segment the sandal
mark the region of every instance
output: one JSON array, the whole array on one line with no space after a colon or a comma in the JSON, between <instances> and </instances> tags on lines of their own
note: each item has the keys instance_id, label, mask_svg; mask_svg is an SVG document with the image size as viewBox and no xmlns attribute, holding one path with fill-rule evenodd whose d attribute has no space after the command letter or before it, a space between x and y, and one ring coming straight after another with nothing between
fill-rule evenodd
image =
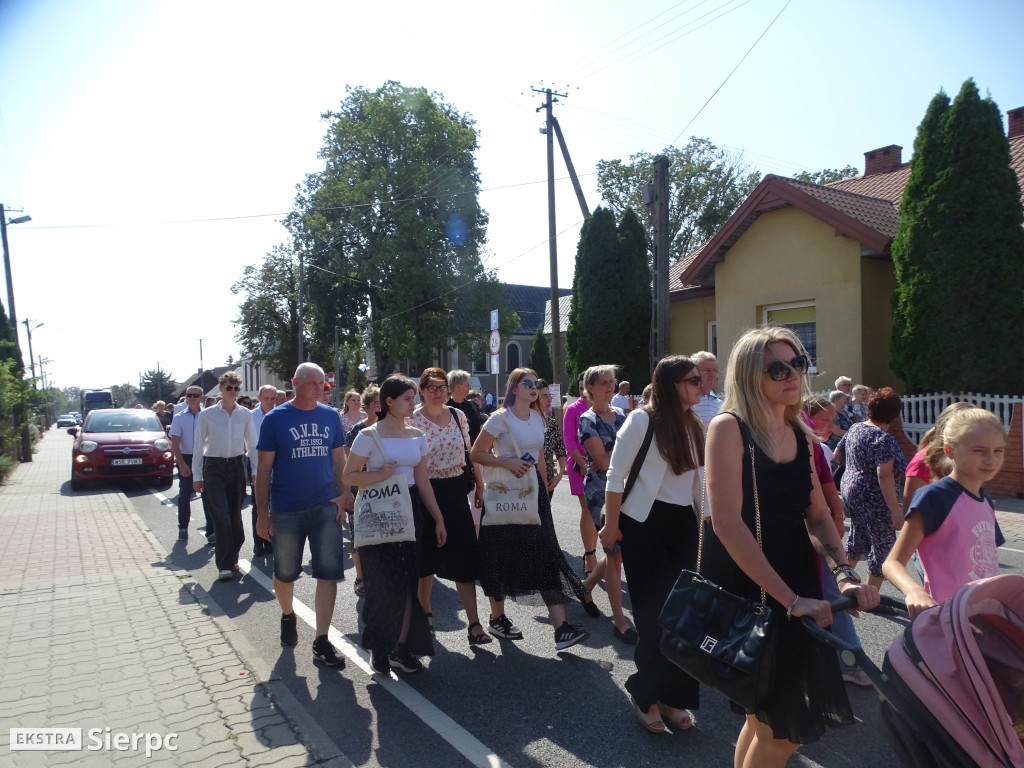
<instances>
[{"instance_id":1,"label":"sandal","mask_svg":"<svg viewBox=\"0 0 1024 768\"><path fill-rule=\"evenodd\" d=\"M692 728L694 725L692 714L689 710L671 708L659 702L657 706L662 718L678 730L686 730Z\"/></svg>"},{"instance_id":2,"label":"sandal","mask_svg":"<svg viewBox=\"0 0 1024 768\"><path fill-rule=\"evenodd\" d=\"M584 579L590 576L597 564L596 552L596 548L589 551L585 551L583 556L584 558ZM587 558L593 558L593 564L588 570L587 565Z\"/></svg>"},{"instance_id":3,"label":"sandal","mask_svg":"<svg viewBox=\"0 0 1024 768\"><path fill-rule=\"evenodd\" d=\"M435 638L436 636L434 629L433 620L433 614L430 612L423 612L426 617L431 638Z\"/></svg>"},{"instance_id":4,"label":"sandal","mask_svg":"<svg viewBox=\"0 0 1024 768\"><path fill-rule=\"evenodd\" d=\"M651 733L658 734L667 734L671 733L666 726L660 715L651 716L640 709L635 699L631 694L630 699L638 720L644 729Z\"/></svg>"},{"instance_id":5,"label":"sandal","mask_svg":"<svg viewBox=\"0 0 1024 768\"><path fill-rule=\"evenodd\" d=\"M363 578L357 578L354 583L354 592L357 597L365 597L366 593L366 587L365 582Z\"/></svg>"},{"instance_id":6,"label":"sandal","mask_svg":"<svg viewBox=\"0 0 1024 768\"><path fill-rule=\"evenodd\" d=\"M468 637L468 641L471 646L487 644L493 641L492 637L484 631L480 623L478 622L473 622L467 627ZM477 633L472 632L475 627L481 630Z\"/></svg>"}]
</instances>

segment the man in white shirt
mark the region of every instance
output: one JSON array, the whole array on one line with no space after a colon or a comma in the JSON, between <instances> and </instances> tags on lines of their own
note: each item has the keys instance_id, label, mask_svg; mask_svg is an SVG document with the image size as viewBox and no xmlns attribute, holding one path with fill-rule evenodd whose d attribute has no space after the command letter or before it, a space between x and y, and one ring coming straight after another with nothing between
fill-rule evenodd
<instances>
[{"instance_id":1,"label":"man in white shirt","mask_svg":"<svg viewBox=\"0 0 1024 768\"><path fill-rule=\"evenodd\" d=\"M257 396L257 405L252 411L254 425L258 439L260 428L266 414L275 407L275 401L279 391L283 401L284 393L270 384L261 386ZM256 533L258 514L255 490L255 477L253 476L251 487L252 499L251 513L252 517L252 528L254 540L253 557L261 557L270 554L273 550L271 541L262 538Z\"/></svg>"},{"instance_id":2,"label":"man in white shirt","mask_svg":"<svg viewBox=\"0 0 1024 768\"><path fill-rule=\"evenodd\" d=\"M221 581L230 580L238 569L238 560L244 537L241 510L245 495L246 475L244 463L248 457L253 477L257 471L257 437L251 410L237 405L236 401L241 385L241 377L232 370L220 376L219 383L222 399L218 404L202 411L197 420L192 468L195 489L207 498L216 533L215 559Z\"/></svg>"},{"instance_id":3,"label":"man in white shirt","mask_svg":"<svg viewBox=\"0 0 1024 768\"><path fill-rule=\"evenodd\" d=\"M178 516L179 540L186 541L188 537L188 528L191 516L191 505L193 490L192 464L195 432L203 394L202 388L195 386L191 386L186 389L184 410L180 410L176 407L169 432L172 449L178 469L179 479ZM216 540L213 521L208 508L207 500L203 496L202 501L206 525L207 542L212 546Z\"/></svg>"},{"instance_id":4,"label":"man in white shirt","mask_svg":"<svg viewBox=\"0 0 1024 768\"><path fill-rule=\"evenodd\" d=\"M718 379L718 368L716 356L707 351L701 351L691 355L691 359L696 365L701 377L700 399L697 405L693 406L693 410L702 420L707 428L712 419L717 415L723 402L713 391Z\"/></svg>"},{"instance_id":5,"label":"man in white shirt","mask_svg":"<svg viewBox=\"0 0 1024 768\"><path fill-rule=\"evenodd\" d=\"M612 397L611 402L611 406L620 408L623 412L627 413L631 410L629 398L630 390L630 383L627 381L620 382L617 394Z\"/></svg>"}]
</instances>

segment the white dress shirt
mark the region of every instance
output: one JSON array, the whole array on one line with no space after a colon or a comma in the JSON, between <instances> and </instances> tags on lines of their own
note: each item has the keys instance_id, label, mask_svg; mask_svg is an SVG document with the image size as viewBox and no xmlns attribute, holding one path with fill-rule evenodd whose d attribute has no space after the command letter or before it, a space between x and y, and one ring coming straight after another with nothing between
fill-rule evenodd
<instances>
[{"instance_id":1,"label":"white dress shirt","mask_svg":"<svg viewBox=\"0 0 1024 768\"><path fill-rule=\"evenodd\" d=\"M220 403L200 412L196 425L192 467L194 482L203 482L203 457L230 458L244 454L248 456L252 474L255 478L257 466L257 448L258 436L253 423L253 415L251 411L237 404L229 414Z\"/></svg>"},{"instance_id":2,"label":"white dress shirt","mask_svg":"<svg viewBox=\"0 0 1024 768\"><path fill-rule=\"evenodd\" d=\"M257 438L259 434L260 428L265 417L270 411L264 413L260 404L257 404L255 408L252 409L253 422L256 430Z\"/></svg>"}]
</instances>

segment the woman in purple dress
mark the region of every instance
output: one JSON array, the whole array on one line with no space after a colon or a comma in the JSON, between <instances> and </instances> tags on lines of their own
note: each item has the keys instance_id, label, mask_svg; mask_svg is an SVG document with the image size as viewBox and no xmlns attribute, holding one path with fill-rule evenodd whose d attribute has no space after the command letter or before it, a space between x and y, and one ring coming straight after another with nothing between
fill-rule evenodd
<instances>
[{"instance_id":1,"label":"woman in purple dress","mask_svg":"<svg viewBox=\"0 0 1024 768\"><path fill-rule=\"evenodd\" d=\"M835 460L845 464L840 486L852 529L845 549L851 565L867 557L870 585L881 586L883 580L882 565L891 550L903 521L896 491L897 483L902 481L908 463L895 437L889 432L891 425L900 415L901 403L899 396L890 388L883 388L872 394L867 403L868 421L853 424L837 446Z\"/></svg>"}]
</instances>

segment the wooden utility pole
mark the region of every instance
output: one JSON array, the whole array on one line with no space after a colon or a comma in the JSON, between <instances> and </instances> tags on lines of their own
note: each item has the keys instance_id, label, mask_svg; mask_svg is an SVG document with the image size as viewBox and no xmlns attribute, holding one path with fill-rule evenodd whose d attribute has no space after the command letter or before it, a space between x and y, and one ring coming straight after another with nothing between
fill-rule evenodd
<instances>
[{"instance_id":1,"label":"wooden utility pole","mask_svg":"<svg viewBox=\"0 0 1024 768\"><path fill-rule=\"evenodd\" d=\"M659 155L653 159L654 178L651 187L648 203L652 206L654 230L654 304L653 352L652 369L656 362L669 353L669 281L668 172L669 162L667 156Z\"/></svg>"},{"instance_id":2,"label":"wooden utility pole","mask_svg":"<svg viewBox=\"0 0 1024 768\"><path fill-rule=\"evenodd\" d=\"M546 114L547 180L549 222L550 299L551 303L552 339L551 347L553 376L556 381L563 385L563 360L560 321L560 295L558 287L557 253L554 175L554 133L552 107L557 95L565 98L565 94L556 94L549 88L542 91L532 90L545 94L545 102L537 111L543 108Z\"/></svg>"}]
</instances>

